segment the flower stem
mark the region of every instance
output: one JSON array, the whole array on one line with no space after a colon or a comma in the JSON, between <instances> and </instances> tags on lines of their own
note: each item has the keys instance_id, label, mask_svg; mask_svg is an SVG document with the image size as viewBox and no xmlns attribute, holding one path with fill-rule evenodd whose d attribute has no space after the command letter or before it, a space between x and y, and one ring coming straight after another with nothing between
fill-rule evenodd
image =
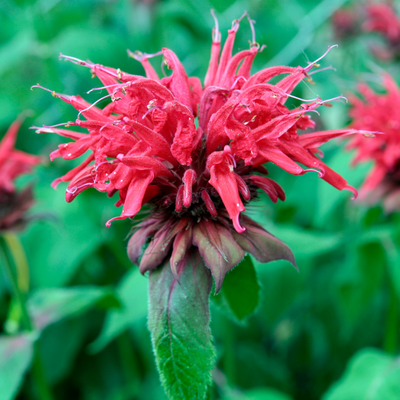
<instances>
[{"instance_id":1,"label":"flower stem","mask_svg":"<svg viewBox=\"0 0 400 400\"><path fill-rule=\"evenodd\" d=\"M34 331L34 327L26 306L26 301L25 296L28 289L29 282L28 278L28 269L25 255L21 244L17 236L11 233L3 233L0 237L0 250L4 255L4 273L6 278L9 282L13 298L20 308L22 324L25 330L29 332ZM40 356L37 341L34 344L34 353L32 367L32 373L38 396L42 400L54 400L53 396L49 386L46 380Z\"/></svg>"},{"instance_id":2,"label":"flower stem","mask_svg":"<svg viewBox=\"0 0 400 400\"><path fill-rule=\"evenodd\" d=\"M29 331L33 331L33 326L26 307L25 300L25 296L19 284L18 273L18 267L16 259L12 260L11 254L14 253L11 249L9 245L12 234L7 233L3 233L0 239L2 250L4 254L4 273L6 278L9 282L12 295L14 299L18 305L20 309L22 322L25 330ZM15 265L15 269L13 265Z\"/></svg>"}]
</instances>

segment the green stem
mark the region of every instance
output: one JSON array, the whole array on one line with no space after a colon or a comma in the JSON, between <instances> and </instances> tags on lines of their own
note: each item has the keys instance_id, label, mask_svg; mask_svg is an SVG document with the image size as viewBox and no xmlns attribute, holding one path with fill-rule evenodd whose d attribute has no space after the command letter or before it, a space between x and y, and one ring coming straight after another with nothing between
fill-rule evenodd
<instances>
[{"instance_id":1,"label":"green stem","mask_svg":"<svg viewBox=\"0 0 400 400\"><path fill-rule=\"evenodd\" d=\"M6 278L9 282L13 298L17 303L20 309L22 322L25 330L29 332L34 331L34 327L26 306L25 296L19 285L18 275L17 271L23 270L26 266L17 265L19 259L16 258L12 259L10 253L15 253L8 249L7 243L11 240L15 242L15 238L19 242L13 235L8 233L0 236L0 249L4 256L4 273ZM40 356L37 341L34 344L34 353L32 369L34 382L37 390L38 396L41 400L52 400L54 399L49 386L46 380Z\"/></svg>"},{"instance_id":2,"label":"green stem","mask_svg":"<svg viewBox=\"0 0 400 400\"><path fill-rule=\"evenodd\" d=\"M6 245L7 241L4 235L0 237L1 248L4 255L4 274L10 285L11 290L13 298L18 304L20 308L21 312L22 321L25 329L30 332L33 331L33 326L26 307L25 301L25 297L18 284L18 279L16 271L13 265L13 261L10 256L8 246Z\"/></svg>"}]
</instances>

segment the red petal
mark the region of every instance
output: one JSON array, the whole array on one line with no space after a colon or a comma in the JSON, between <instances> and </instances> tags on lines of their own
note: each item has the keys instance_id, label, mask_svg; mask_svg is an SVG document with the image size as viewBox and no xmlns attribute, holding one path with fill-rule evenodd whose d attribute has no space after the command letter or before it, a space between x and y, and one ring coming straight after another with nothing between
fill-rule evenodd
<instances>
[{"instance_id":1,"label":"red petal","mask_svg":"<svg viewBox=\"0 0 400 400\"><path fill-rule=\"evenodd\" d=\"M126 218L135 216L139 211L142 205L142 201L144 197L147 188L152 181L154 177L154 173L151 171L135 171L129 186L124 204L123 210L121 216L113 218L105 223L108 228L111 224L111 221L116 220L121 220Z\"/></svg>"},{"instance_id":2,"label":"red petal","mask_svg":"<svg viewBox=\"0 0 400 400\"><path fill-rule=\"evenodd\" d=\"M221 45L219 41L217 42L213 41L211 51L211 56L207 73L205 78L204 85L206 87L214 85L214 83L216 76L218 68L218 60L220 52Z\"/></svg>"},{"instance_id":3,"label":"red petal","mask_svg":"<svg viewBox=\"0 0 400 400\"><path fill-rule=\"evenodd\" d=\"M209 169L211 176L209 182L218 192L226 208L236 230L241 233L245 230L240 226L239 219L240 212L246 210L240 198L237 184L234 171L233 170L232 160L229 156L229 152L226 148L223 152L215 152L210 155L207 160L207 168Z\"/></svg>"},{"instance_id":4,"label":"red petal","mask_svg":"<svg viewBox=\"0 0 400 400\"><path fill-rule=\"evenodd\" d=\"M183 66L174 52L166 48L163 48L162 51L168 66L174 71L171 76L162 79L162 84L169 88L172 92L178 101L187 106L191 108L190 93L188 78Z\"/></svg>"},{"instance_id":5,"label":"red petal","mask_svg":"<svg viewBox=\"0 0 400 400\"><path fill-rule=\"evenodd\" d=\"M298 175L304 173L303 169L292 160L280 150L273 146L265 140L258 142L259 150L259 154L263 156L267 160L277 165L286 171L292 174Z\"/></svg>"}]
</instances>

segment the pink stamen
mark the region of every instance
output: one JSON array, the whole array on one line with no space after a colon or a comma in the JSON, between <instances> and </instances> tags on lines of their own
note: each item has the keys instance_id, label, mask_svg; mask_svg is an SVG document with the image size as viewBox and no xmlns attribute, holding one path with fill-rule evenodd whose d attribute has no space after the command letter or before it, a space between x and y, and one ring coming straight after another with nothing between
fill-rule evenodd
<instances>
[{"instance_id":1,"label":"pink stamen","mask_svg":"<svg viewBox=\"0 0 400 400\"><path fill-rule=\"evenodd\" d=\"M105 128L108 126L113 125L119 125L123 123L123 121L119 120L115 120L117 121L109 122L107 123L100 128L99 133Z\"/></svg>"},{"instance_id":2,"label":"pink stamen","mask_svg":"<svg viewBox=\"0 0 400 400\"><path fill-rule=\"evenodd\" d=\"M268 46L264 44L258 49L259 54L260 53L264 51L263 50ZM257 46L257 43L256 44Z\"/></svg>"},{"instance_id":3,"label":"pink stamen","mask_svg":"<svg viewBox=\"0 0 400 400\"><path fill-rule=\"evenodd\" d=\"M136 51L132 52L132 51L128 49L127 52L129 57L130 57L140 62L141 62L146 59L155 57L161 55L163 55L162 51L157 52L153 54L149 54L140 52L141 51Z\"/></svg>"},{"instance_id":4,"label":"pink stamen","mask_svg":"<svg viewBox=\"0 0 400 400\"><path fill-rule=\"evenodd\" d=\"M87 94L90 94L91 92L105 89L113 87L123 87L127 85L123 83L115 83L117 84L113 84L97 88L94 88L88 91Z\"/></svg>"},{"instance_id":5,"label":"pink stamen","mask_svg":"<svg viewBox=\"0 0 400 400\"><path fill-rule=\"evenodd\" d=\"M232 156L232 151L230 147L227 145L225 145L224 149L224 153L230 158L234 166L235 169L237 167L235 159L233 155Z\"/></svg>"},{"instance_id":6,"label":"pink stamen","mask_svg":"<svg viewBox=\"0 0 400 400\"><path fill-rule=\"evenodd\" d=\"M59 55L59 60L64 59L65 61L69 61L75 64L80 65L86 66L91 68L95 65L93 63L87 62L74 57L63 55L61 52Z\"/></svg>"},{"instance_id":7,"label":"pink stamen","mask_svg":"<svg viewBox=\"0 0 400 400\"><path fill-rule=\"evenodd\" d=\"M247 81L248 80L244 77L242 76L240 76L236 78L233 84L230 89L231 90L232 90L240 79L243 79L246 83Z\"/></svg>"},{"instance_id":8,"label":"pink stamen","mask_svg":"<svg viewBox=\"0 0 400 400\"><path fill-rule=\"evenodd\" d=\"M327 50L323 55L313 62L308 65L304 70L307 74L312 68L319 66L317 63L321 60L329 53L332 48L338 47L338 44L334 44L336 45L329 46Z\"/></svg>"},{"instance_id":9,"label":"pink stamen","mask_svg":"<svg viewBox=\"0 0 400 400\"><path fill-rule=\"evenodd\" d=\"M113 164L117 163L113 160L108 160L104 161L95 166L96 167L92 170L92 174L93 172L97 173L97 170L101 165L106 164Z\"/></svg>"},{"instance_id":10,"label":"pink stamen","mask_svg":"<svg viewBox=\"0 0 400 400\"><path fill-rule=\"evenodd\" d=\"M257 44L256 39L256 37L254 25L257 22L254 20L252 20L247 12L247 10L245 13L249 22L250 27L252 34L252 43L250 44L254 45Z\"/></svg>"},{"instance_id":11,"label":"pink stamen","mask_svg":"<svg viewBox=\"0 0 400 400\"><path fill-rule=\"evenodd\" d=\"M221 40L221 34L219 31L219 25L218 20L213 9L211 9L211 14L214 20L215 24L215 26L212 31L212 39L214 43L219 43Z\"/></svg>"},{"instance_id":12,"label":"pink stamen","mask_svg":"<svg viewBox=\"0 0 400 400\"><path fill-rule=\"evenodd\" d=\"M75 186L71 189L67 188L66 191L66 192L70 194L74 194L80 189L85 186L89 186L87 185L93 186L94 182L92 183L87 183L80 186Z\"/></svg>"},{"instance_id":13,"label":"pink stamen","mask_svg":"<svg viewBox=\"0 0 400 400\"><path fill-rule=\"evenodd\" d=\"M43 125L42 127L33 126L28 128L31 129L35 129L37 130L36 133L53 133L55 132L51 129L59 126L63 126L67 127L71 125L78 125L74 122L70 121L69 122L56 124L51 126L47 126Z\"/></svg>"},{"instance_id":14,"label":"pink stamen","mask_svg":"<svg viewBox=\"0 0 400 400\"><path fill-rule=\"evenodd\" d=\"M239 25L242 19L247 15L247 11L245 11L243 15L240 18L233 21L232 24L231 30L235 31L236 33L239 28Z\"/></svg>"},{"instance_id":15,"label":"pink stamen","mask_svg":"<svg viewBox=\"0 0 400 400\"><path fill-rule=\"evenodd\" d=\"M296 99L301 101L308 102L313 102L319 100L321 99L319 97L312 99L305 99L295 96L285 93L284 94L285 96Z\"/></svg>"},{"instance_id":16,"label":"pink stamen","mask_svg":"<svg viewBox=\"0 0 400 400\"><path fill-rule=\"evenodd\" d=\"M150 112L151 112L155 109L158 108L162 108L162 106L160 105L153 105L155 106L151 106L148 110L142 117L143 120Z\"/></svg>"},{"instance_id":17,"label":"pink stamen","mask_svg":"<svg viewBox=\"0 0 400 400\"><path fill-rule=\"evenodd\" d=\"M321 100L318 104L323 105L325 103L329 102L345 100L345 103L348 103L348 99L345 96L341 95L339 96L338 96L334 98L325 100Z\"/></svg>"},{"instance_id":18,"label":"pink stamen","mask_svg":"<svg viewBox=\"0 0 400 400\"><path fill-rule=\"evenodd\" d=\"M319 69L315 71L310 72L308 75L311 75L321 72L328 70L332 70L336 72L337 71L336 68L335 68L331 66L327 66L329 67L326 67Z\"/></svg>"},{"instance_id":19,"label":"pink stamen","mask_svg":"<svg viewBox=\"0 0 400 400\"><path fill-rule=\"evenodd\" d=\"M322 171L320 171L315 169L309 168L311 169L307 169L303 170L303 174L307 172L315 172L317 173L319 178L321 178L326 174Z\"/></svg>"},{"instance_id":20,"label":"pink stamen","mask_svg":"<svg viewBox=\"0 0 400 400\"><path fill-rule=\"evenodd\" d=\"M61 95L57 93L56 92L51 90L44 87L39 84L37 84L30 87L32 88L29 89L33 90L33 88L39 88L44 90L47 91L52 94L53 97L61 98L59 97L63 96L67 99L71 97L66 95Z\"/></svg>"},{"instance_id":21,"label":"pink stamen","mask_svg":"<svg viewBox=\"0 0 400 400\"><path fill-rule=\"evenodd\" d=\"M88 107L85 109L80 111L78 114L77 118L79 119L79 116L93 107L98 103L103 100L109 97L112 97L113 95L114 94L109 94L105 96L104 96L93 103Z\"/></svg>"}]
</instances>

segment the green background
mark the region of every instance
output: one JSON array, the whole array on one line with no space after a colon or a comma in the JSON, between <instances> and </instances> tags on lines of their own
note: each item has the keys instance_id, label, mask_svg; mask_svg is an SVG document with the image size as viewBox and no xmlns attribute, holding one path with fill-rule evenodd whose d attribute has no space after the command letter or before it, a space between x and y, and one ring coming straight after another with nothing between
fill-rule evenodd
<instances>
[{"instance_id":1,"label":"green background","mask_svg":"<svg viewBox=\"0 0 400 400\"><path fill-rule=\"evenodd\" d=\"M257 42L268 46L256 59L253 71L272 65L305 65L325 52L329 44L340 43L320 64L337 68L314 75L315 85L301 84L295 94L305 98L320 96L325 99L355 91L358 81L376 82L374 88L381 89L378 73L384 68L400 81L400 63L377 61L368 50L371 43L384 43L377 34L360 34L346 40L335 38L330 19L333 12L344 5L351 8L362 7L362 2L338 0L241 0L229 2L221 0L110 1L100 0L50 0L30 1L2 0L0 4L0 135L23 110L32 110L20 132L17 148L43 156L44 161L29 178L20 178L18 185L22 188L29 180L35 184L36 203L30 213L34 220L19 235L28 258L30 289L28 305L35 320L40 322L40 333L17 336L8 334L18 331L18 322L4 277L0 279L0 400L12 399L18 389L20 399L35 399L29 368L33 341L37 340L46 377L57 399L160 400L165 398L156 370L146 321L148 277L142 277L128 259L125 249L132 222L125 220L105 228L105 222L121 212L113 206L115 200L93 190L84 191L69 205L64 200L65 183L55 192L49 184L77 164L59 159L50 164L47 155L63 141L55 135L37 135L29 126L51 125L75 119L77 113L73 108L40 89L29 90L36 83L61 93L85 96L91 103L97 99L97 93L85 94L90 88L102 86L99 81L90 79L90 70L58 59L61 53L120 69L133 74L143 74L141 64L127 57L126 49L153 53L166 46L176 52L189 75L204 78L209 59L213 22L209 9L216 9L223 40L232 21L247 10L256 23ZM338 191L312 173L297 177L271 166L269 175L284 187L288 200L275 205L264 196L248 208L248 213L291 247L296 257L299 274L286 261L255 265L261 288L261 300L256 312L244 322L234 318L219 301L211 302L212 328L217 354L217 364L209 399L295 400L400 399L399 354L400 243L400 214L385 215L380 205L370 207L350 199L351 193ZM359 187L372 164L350 167L352 154L345 150L345 141L338 141L323 146L326 163L346 178L352 186ZM320 117L313 117L321 129L338 129L349 123L348 105L336 103L333 108L322 108ZM252 33L244 20L237 35L235 51L247 48ZM253 297L242 288L236 292L236 301L254 301ZM295 108L299 103L294 100L288 105ZM158 67L160 58L152 64Z\"/></svg>"}]
</instances>

